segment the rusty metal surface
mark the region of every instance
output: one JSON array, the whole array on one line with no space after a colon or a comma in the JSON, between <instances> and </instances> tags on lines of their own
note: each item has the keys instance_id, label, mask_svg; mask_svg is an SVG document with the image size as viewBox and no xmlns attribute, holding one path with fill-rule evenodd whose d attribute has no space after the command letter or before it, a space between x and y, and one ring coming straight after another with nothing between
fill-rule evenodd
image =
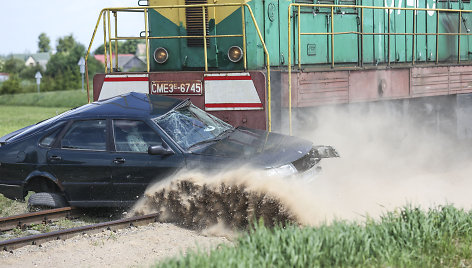
<instances>
[{"instance_id":1,"label":"rusty metal surface","mask_svg":"<svg viewBox=\"0 0 472 268\"><path fill-rule=\"evenodd\" d=\"M349 84L349 102L373 101L385 99L390 99L409 98L409 73L407 69L391 69L389 70L376 70L354 71L350 71Z\"/></svg>"},{"instance_id":2,"label":"rusty metal surface","mask_svg":"<svg viewBox=\"0 0 472 268\"><path fill-rule=\"evenodd\" d=\"M472 92L472 66L446 66L442 67L411 68L412 92L411 97L447 95Z\"/></svg>"},{"instance_id":3,"label":"rusty metal surface","mask_svg":"<svg viewBox=\"0 0 472 268\"><path fill-rule=\"evenodd\" d=\"M414 97L426 96L445 95L449 95L449 78L448 67L429 67L425 68L411 68L411 96Z\"/></svg>"},{"instance_id":4,"label":"rusty metal surface","mask_svg":"<svg viewBox=\"0 0 472 268\"><path fill-rule=\"evenodd\" d=\"M468 93L472 92L472 67L470 66L452 66L450 67L449 68L449 73L450 89L449 87L450 94L464 93Z\"/></svg>"},{"instance_id":5,"label":"rusty metal surface","mask_svg":"<svg viewBox=\"0 0 472 268\"><path fill-rule=\"evenodd\" d=\"M304 72L293 75L292 84L292 107L306 107L330 104L336 104L387 100L468 93L472 93L472 66L428 66L422 67L389 68L376 70L368 69L363 70L323 71L312 71ZM283 106L288 108L288 82L287 73L282 73Z\"/></svg>"},{"instance_id":6,"label":"rusty metal surface","mask_svg":"<svg viewBox=\"0 0 472 268\"><path fill-rule=\"evenodd\" d=\"M40 211L7 217L0 218L0 231L4 231L11 230L17 227L22 228L32 224L48 223L58 219L67 218L72 218L77 216L81 213L77 208L71 207L63 207L65 208L60 208Z\"/></svg>"},{"instance_id":7,"label":"rusty metal surface","mask_svg":"<svg viewBox=\"0 0 472 268\"><path fill-rule=\"evenodd\" d=\"M314 106L324 104L329 104L344 103L348 102L349 96L349 71L330 71L326 72L317 72L297 73L297 75L292 75L292 107L301 107ZM284 86L283 99L283 105L288 108L288 90L286 86L288 83L288 78L286 73L282 75L282 85Z\"/></svg>"},{"instance_id":8,"label":"rusty metal surface","mask_svg":"<svg viewBox=\"0 0 472 268\"><path fill-rule=\"evenodd\" d=\"M157 222L159 214L157 213L152 214L107 222L85 226L62 230L41 234L7 240L0 242L0 248L5 251L9 251L28 245L40 245L45 242L55 240L64 240L80 234L90 234L97 233L104 230L114 230L126 228L132 226L136 226L145 225L153 222Z\"/></svg>"},{"instance_id":9,"label":"rusty metal surface","mask_svg":"<svg viewBox=\"0 0 472 268\"><path fill-rule=\"evenodd\" d=\"M93 78L93 101L97 101L99 98L100 94L104 81L106 74L96 74Z\"/></svg>"}]
</instances>

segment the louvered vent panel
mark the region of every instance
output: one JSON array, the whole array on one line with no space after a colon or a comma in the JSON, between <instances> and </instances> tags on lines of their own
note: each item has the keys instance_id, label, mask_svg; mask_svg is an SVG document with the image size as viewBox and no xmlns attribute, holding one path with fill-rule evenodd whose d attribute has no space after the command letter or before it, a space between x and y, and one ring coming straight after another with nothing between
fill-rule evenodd
<instances>
[{"instance_id":1,"label":"louvered vent panel","mask_svg":"<svg viewBox=\"0 0 472 268\"><path fill-rule=\"evenodd\" d=\"M194 35L197 36L203 36L203 16L201 7L190 7L186 9L186 16L187 34L190 36ZM190 47L203 47L204 43L203 38L187 38L187 45ZM207 0L186 0L185 2L187 5L198 4L207 4ZM208 27L208 10L209 9L205 8L206 28L206 34L209 34ZM209 44L209 38L207 38L207 47Z\"/></svg>"}]
</instances>

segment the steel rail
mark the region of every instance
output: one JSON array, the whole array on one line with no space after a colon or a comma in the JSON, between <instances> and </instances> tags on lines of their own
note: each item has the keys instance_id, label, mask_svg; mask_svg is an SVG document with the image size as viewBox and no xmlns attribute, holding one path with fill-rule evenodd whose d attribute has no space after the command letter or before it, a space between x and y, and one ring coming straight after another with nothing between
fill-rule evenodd
<instances>
[{"instance_id":1,"label":"steel rail","mask_svg":"<svg viewBox=\"0 0 472 268\"><path fill-rule=\"evenodd\" d=\"M11 230L15 228L25 228L30 225L34 224L49 223L56 220L66 218L72 218L76 217L80 215L80 210L74 207L63 207L65 208L60 208L41 211L5 217L0 218L0 232Z\"/></svg>"},{"instance_id":2,"label":"steel rail","mask_svg":"<svg viewBox=\"0 0 472 268\"><path fill-rule=\"evenodd\" d=\"M92 234L100 232L104 230L113 230L123 229L128 227L145 225L151 223L158 222L159 213L158 213L134 217L106 222L90 225L61 230L40 234L24 237L7 240L0 242L0 249L7 251L11 251L18 248L29 245L40 245L46 242L56 240L65 240L80 234Z\"/></svg>"}]
</instances>

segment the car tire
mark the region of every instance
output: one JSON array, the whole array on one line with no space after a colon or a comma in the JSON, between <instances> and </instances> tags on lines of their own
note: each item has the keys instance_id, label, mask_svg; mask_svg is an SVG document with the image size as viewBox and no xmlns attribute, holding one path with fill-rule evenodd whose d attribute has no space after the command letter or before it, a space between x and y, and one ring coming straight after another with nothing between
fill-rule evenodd
<instances>
[{"instance_id":1,"label":"car tire","mask_svg":"<svg viewBox=\"0 0 472 268\"><path fill-rule=\"evenodd\" d=\"M63 207L68 206L68 203L64 196L58 193L42 192L38 193L35 193L30 196L28 200L28 206L30 210L37 210L37 208L59 208Z\"/></svg>"}]
</instances>

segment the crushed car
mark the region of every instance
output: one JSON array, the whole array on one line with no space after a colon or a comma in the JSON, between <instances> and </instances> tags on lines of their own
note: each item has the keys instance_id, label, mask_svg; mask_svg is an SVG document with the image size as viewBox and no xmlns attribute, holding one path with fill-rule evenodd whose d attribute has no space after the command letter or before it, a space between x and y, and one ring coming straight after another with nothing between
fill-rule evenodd
<instances>
[{"instance_id":1,"label":"crushed car","mask_svg":"<svg viewBox=\"0 0 472 268\"><path fill-rule=\"evenodd\" d=\"M322 158L338 157L337 151L329 146L314 146L310 141L290 136L242 127L234 127L196 107L188 100L182 100L169 97L132 92L104 100L91 103L71 110L54 117L8 134L0 138L0 193L11 199L24 199L28 192L34 192L28 200L30 206L62 207L69 205L80 207L124 207L132 205L142 195L149 184L167 177L182 169L222 170L232 166L249 165L256 168L266 170L268 174L278 174L284 176L311 176L319 170L318 164Z\"/></svg>"}]
</instances>

